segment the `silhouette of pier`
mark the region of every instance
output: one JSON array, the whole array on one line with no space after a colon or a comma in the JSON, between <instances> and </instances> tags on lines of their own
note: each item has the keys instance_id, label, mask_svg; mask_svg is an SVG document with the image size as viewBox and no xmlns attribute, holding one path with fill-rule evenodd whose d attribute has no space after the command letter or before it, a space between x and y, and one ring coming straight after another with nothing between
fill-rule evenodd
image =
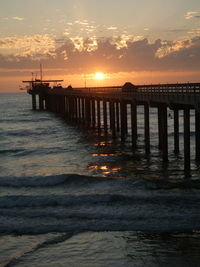
<instances>
[{"instance_id":1,"label":"silhouette of pier","mask_svg":"<svg viewBox=\"0 0 200 267\"><path fill-rule=\"evenodd\" d=\"M59 114L69 122L79 125L81 125L87 129L97 129L99 134L106 134L111 133L113 139L120 135L121 141L125 141L128 133L128 124L127 113L129 104L131 123L131 131L132 147L134 151L137 146L137 139L138 133L137 126L137 106L143 106L144 110L144 124L145 150L148 155L151 151L150 138L150 108L157 108L158 126L158 142L159 148L162 153L163 162L168 162L168 114L167 110L170 109L173 115L174 153L179 153L180 148L179 133L180 124L179 115L179 111L183 110L184 147L180 149L184 151L184 169L186 173L190 172L191 159L190 142L190 111L195 109L195 156L197 161L200 161L200 83L159 84L143 85L134 85L128 82L123 86L92 87L82 88L72 88L70 85L67 89L60 86L49 87L49 82L61 82L57 80L53 81L45 81L39 80L37 81L23 81L30 83L29 92L32 96L32 106L35 111L37 107L36 95L38 95L39 103L38 108L41 110L47 109L49 111Z\"/></svg>"}]
</instances>

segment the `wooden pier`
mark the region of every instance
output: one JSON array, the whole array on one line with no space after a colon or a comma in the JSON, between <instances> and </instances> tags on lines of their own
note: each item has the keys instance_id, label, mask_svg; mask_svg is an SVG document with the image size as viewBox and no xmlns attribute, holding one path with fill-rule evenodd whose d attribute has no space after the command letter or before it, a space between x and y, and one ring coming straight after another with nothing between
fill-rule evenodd
<instances>
[{"instance_id":1,"label":"wooden pier","mask_svg":"<svg viewBox=\"0 0 200 267\"><path fill-rule=\"evenodd\" d=\"M23 81L31 83L28 91L32 96L32 107L34 110L37 108L36 95L39 95L39 110L47 109L49 111L60 114L66 120L71 123L81 125L87 129L97 129L99 134L106 134L111 133L113 139L120 135L121 140L125 142L128 132L127 108L129 104L131 123L131 133L132 145L133 151L137 146L137 106L143 106L144 110L144 122L145 150L148 155L151 151L150 138L150 108L157 108L158 124L158 142L159 148L162 153L163 162L168 162L168 116L167 109L172 110L174 123L174 153L178 154L180 149L179 134L179 111L183 110L184 146L184 161L184 171L189 174L191 165L190 154L190 111L195 109L195 144L196 160L200 162L200 83L165 84L149 85L139 85L135 86L127 82L124 86L104 87L78 88L67 87L69 88L56 87L50 88L48 81Z\"/></svg>"}]
</instances>

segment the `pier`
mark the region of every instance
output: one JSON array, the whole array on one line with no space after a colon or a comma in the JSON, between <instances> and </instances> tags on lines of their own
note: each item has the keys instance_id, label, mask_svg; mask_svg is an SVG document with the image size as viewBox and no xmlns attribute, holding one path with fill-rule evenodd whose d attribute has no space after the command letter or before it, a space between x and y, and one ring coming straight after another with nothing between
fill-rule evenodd
<instances>
[{"instance_id":1,"label":"pier","mask_svg":"<svg viewBox=\"0 0 200 267\"><path fill-rule=\"evenodd\" d=\"M142 106L144 110L144 118L145 154L151 154L150 133L150 108L157 108L158 128L158 145L162 155L163 162L169 162L168 131L168 108L173 114L174 153L178 154L180 150L184 150L184 172L190 173L191 166L190 135L190 111L195 109L195 153L196 161L200 161L200 83L188 83L144 85L135 85L128 83L122 86L93 87L81 88L73 88L70 86L66 88L59 86L50 87L49 82L62 82L57 80L36 81L23 81L30 84L28 93L32 95L32 109L37 109L50 111L61 115L66 121L75 125L80 125L87 129L96 129L98 133L106 135L111 134L112 138L120 137L121 141L125 142L128 132L128 121L127 116L128 110L130 111L131 125L131 134L132 146L133 152L137 147L137 138L138 134L137 127L137 107ZM183 110L184 147L180 148L179 133L180 123L179 116L179 110Z\"/></svg>"}]
</instances>

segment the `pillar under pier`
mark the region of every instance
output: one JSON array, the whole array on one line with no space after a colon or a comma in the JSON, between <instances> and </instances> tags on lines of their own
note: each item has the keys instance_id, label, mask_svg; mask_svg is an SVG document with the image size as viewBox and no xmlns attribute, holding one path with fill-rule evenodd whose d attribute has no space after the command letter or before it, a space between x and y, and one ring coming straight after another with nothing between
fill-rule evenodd
<instances>
[{"instance_id":1,"label":"pillar under pier","mask_svg":"<svg viewBox=\"0 0 200 267\"><path fill-rule=\"evenodd\" d=\"M91 124L91 111L90 100L91 99L87 98L85 100L85 112L86 126L85 124L86 128L90 128Z\"/></svg>"},{"instance_id":2,"label":"pillar under pier","mask_svg":"<svg viewBox=\"0 0 200 267\"><path fill-rule=\"evenodd\" d=\"M160 148L162 152L163 162L168 162L168 121L167 110L167 106L164 104L160 104L158 108L158 121L159 139L159 148Z\"/></svg>"},{"instance_id":3,"label":"pillar under pier","mask_svg":"<svg viewBox=\"0 0 200 267\"><path fill-rule=\"evenodd\" d=\"M121 129L121 140L122 142L125 141L126 131L126 123L127 125L126 118L127 120L126 111L126 103L123 101L121 101L120 104L120 113Z\"/></svg>"},{"instance_id":4,"label":"pillar under pier","mask_svg":"<svg viewBox=\"0 0 200 267\"><path fill-rule=\"evenodd\" d=\"M167 110L167 106L164 105L162 108L162 137L163 135L162 142L163 157L163 161L165 162L168 162L168 119Z\"/></svg>"},{"instance_id":5,"label":"pillar under pier","mask_svg":"<svg viewBox=\"0 0 200 267\"><path fill-rule=\"evenodd\" d=\"M158 145L159 149L162 149L162 127L161 129L162 125L162 120L161 113L161 109L159 106L157 110L158 110L158 135L159 141Z\"/></svg>"},{"instance_id":6,"label":"pillar under pier","mask_svg":"<svg viewBox=\"0 0 200 267\"><path fill-rule=\"evenodd\" d=\"M189 174L190 172L190 110L189 108L185 108L184 111L184 168L185 172Z\"/></svg>"},{"instance_id":7,"label":"pillar under pier","mask_svg":"<svg viewBox=\"0 0 200 267\"><path fill-rule=\"evenodd\" d=\"M35 110L36 110L36 94L32 94L32 109Z\"/></svg>"},{"instance_id":8,"label":"pillar under pier","mask_svg":"<svg viewBox=\"0 0 200 267\"><path fill-rule=\"evenodd\" d=\"M101 132L101 120L100 105L100 100L97 100L97 120L98 134L102 133Z\"/></svg>"},{"instance_id":9,"label":"pillar under pier","mask_svg":"<svg viewBox=\"0 0 200 267\"><path fill-rule=\"evenodd\" d=\"M40 110L44 110L44 104L43 99L43 95L40 95L39 93L39 108Z\"/></svg>"},{"instance_id":10,"label":"pillar under pier","mask_svg":"<svg viewBox=\"0 0 200 267\"><path fill-rule=\"evenodd\" d=\"M178 109L174 109L174 153L177 154L179 153L179 111Z\"/></svg>"},{"instance_id":11,"label":"pillar under pier","mask_svg":"<svg viewBox=\"0 0 200 267\"><path fill-rule=\"evenodd\" d=\"M145 132L145 150L148 155L150 152L150 136L149 121L149 107L148 103L145 103L144 108L144 120L145 130L144 128Z\"/></svg>"},{"instance_id":12,"label":"pillar under pier","mask_svg":"<svg viewBox=\"0 0 200 267\"><path fill-rule=\"evenodd\" d=\"M115 103L116 109L115 108L116 112L116 122L117 132L121 131L120 130L120 123L119 108L119 102L117 102Z\"/></svg>"},{"instance_id":13,"label":"pillar under pier","mask_svg":"<svg viewBox=\"0 0 200 267\"><path fill-rule=\"evenodd\" d=\"M107 120L107 101L105 100L103 100L103 115L104 127L104 131L105 135L106 135L108 131Z\"/></svg>"},{"instance_id":14,"label":"pillar under pier","mask_svg":"<svg viewBox=\"0 0 200 267\"><path fill-rule=\"evenodd\" d=\"M78 99L78 122L81 123L81 100L79 96Z\"/></svg>"},{"instance_id":15,"label":"pillar under pier","mask_svg":"<svg viewBox=\"0 0 200 267\"><path fill-rule=\"evenodd\" d=\"M196 142L195 146L196 154L196 160L200 162L200 110L197 110L196 108L195 113L195 136Z\"/></svg>"},{"instance_id":16,"label":"pillar under pier","mask_svg":"<svg viewBox=\"0 0 200 267\"><path fill-rule=\"evenodd\" d=\"M137 107L135 102L132 102L131 105L131 130L132 142L132 146L134 150L136 148L137 140Z\"/></svg>"},{"instance_id":17,"label":"pillar under pier","mask_svg":"<svg viewBox=\"0 0 200 267\"><path fill-rule=\"evenodd\" d=\"M92 108L91 112L92 118L92 128L95 129L96 123L96 112L95 103L95 99L92 99L91 102L92 107L90 108Z\"/></svg>"},{"instance_id":18,"label":"pillar under pier","mask_svg":"<svg viewBox=\"0 0 200 267\"><path fill-rule=\"evenodd\" d=\"M111 101L110 104L110 121L111 125L112 137L114 138L116 137L116 133L115 120L115 106L113 101Z\"/></svg>"},{"instance_id":19,"label":"pillar under pier","mask_svg":"<svg viewBox=\"0 0 200 267\"><path fill-rule=\"evenodd\" d=\"M81 102L82 114L82 123L84 127L85 125L85 98L81 98Z\"/></svg>"}]
</instances>

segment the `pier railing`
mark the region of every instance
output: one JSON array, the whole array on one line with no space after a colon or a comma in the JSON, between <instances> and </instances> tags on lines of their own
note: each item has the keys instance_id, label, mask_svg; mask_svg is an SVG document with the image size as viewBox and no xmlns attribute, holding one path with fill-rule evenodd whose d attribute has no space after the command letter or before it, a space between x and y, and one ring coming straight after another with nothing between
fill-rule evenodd
<instances>
[{"instance_id":1,"label":"pier railing","mask_svg":"<svg viewBox=\"0 0 200 267\"><path fill-rule=\"evenodd\" d=\"M77 93L78 92L84 93L105 94L111 93L116 94L131 94L129 95L138 94L162 94L166 95L167 94L171 95L172 94L176 95L189 94L200 94L200 83L183 83L181 84L171 84L141 85L137 85L135 86L135 90L129 89L131 90L123 90L123 86L113 86L97 87L77 88L73 88L73 91Z\"/></svg>"}]
</instances>

